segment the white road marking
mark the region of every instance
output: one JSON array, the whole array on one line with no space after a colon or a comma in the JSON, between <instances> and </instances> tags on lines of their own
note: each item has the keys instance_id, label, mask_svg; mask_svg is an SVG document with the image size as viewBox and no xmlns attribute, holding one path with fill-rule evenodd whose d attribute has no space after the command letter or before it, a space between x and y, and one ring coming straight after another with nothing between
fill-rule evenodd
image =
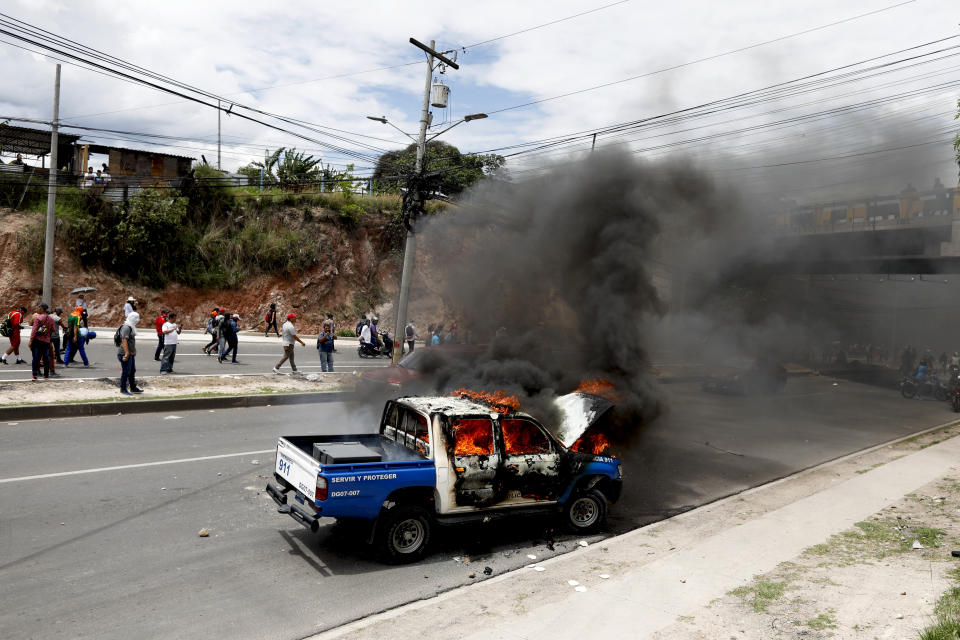
<instances>
[{"instance_id":1,"label":"white road marking","mask_svg":"<svg viewBox=\"0 0 960 640\"><path fill-rule=\"evenodd\" d=\"M0 479L0 484L8 483L53 478L101 472L131 469L201 461L262 454L273 453L275 449L261 450L215 455L192 458L170 460L106 467L79 470L19 477Z\"/></svg>"}]
</instances>

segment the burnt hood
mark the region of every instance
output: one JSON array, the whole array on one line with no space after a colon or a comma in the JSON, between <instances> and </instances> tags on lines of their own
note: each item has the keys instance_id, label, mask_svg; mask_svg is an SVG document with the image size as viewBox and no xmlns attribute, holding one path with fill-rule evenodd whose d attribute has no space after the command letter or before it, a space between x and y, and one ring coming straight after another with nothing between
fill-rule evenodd
<instances>
[{"instance_id":1,"label":"burnt hood","mask_svg":"<svg viewBox=\"0 0 960 640\"><path fill-rule=\"evenodd\" d=\"M596 395L576 392L556 397L554 404L561 417L558 425L552 426L545 425L554 437L567 447L571 446L615 406L613 402Z\"/></svg>"}]
</instances>

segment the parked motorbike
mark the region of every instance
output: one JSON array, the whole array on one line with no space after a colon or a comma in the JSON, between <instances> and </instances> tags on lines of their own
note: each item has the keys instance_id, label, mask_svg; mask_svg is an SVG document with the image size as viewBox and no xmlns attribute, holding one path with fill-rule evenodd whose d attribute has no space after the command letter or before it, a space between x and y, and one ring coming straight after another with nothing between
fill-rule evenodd
<instances>
[{"instance_id":1,"label":"parked motorbike","mask_svg":"<svg viewBox=\"0 0 960 640\"><path fill-rule=\"evenodd\" d=\"M368 343L361 343L358 347L358 356L362 358L391 357L394 345L393 341L390 337L387 331L379 331L380 345L376 346Z\"/></svg>"},{"instance_id":2,"label":"parked motorbike","mask_svg":"<svg viewBox=\"0 0 960 640\"><path fill-rule=\"evenodd\" d=\"M947 400L949 395L948 388L940 380L938 376L934 375L929 375L924 380L919 382L914 378L909 376L902 379L899 384L902 396L908 399L919 397L932 397L938 400L943 401Z\"/></svg>"}]
</instances>

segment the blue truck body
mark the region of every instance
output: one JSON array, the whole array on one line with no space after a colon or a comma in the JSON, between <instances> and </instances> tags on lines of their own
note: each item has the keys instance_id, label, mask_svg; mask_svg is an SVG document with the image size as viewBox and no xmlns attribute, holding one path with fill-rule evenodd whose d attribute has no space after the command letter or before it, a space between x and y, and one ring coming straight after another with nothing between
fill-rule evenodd
<instances>
[{"instance_id":1,"label":"blue truck body","mask_svg":"<svg viewBox=\"0 0 960 640\"><path fill-rule=\"evenodd\" d=\"M420 547L406 556L396 550L422 533L427 539L432 525L541 512L565 513L574 530L591 530L602 523L608 504L618 500L622 482L620 462L616 458L568 449L558 436L524 413L502 415L473 401L445 398L404 398L388 401L377 433L330 436L282 436L278 442L274 482L268 483L267 490L283 512L316 532L321 517L370 522L370 542L375 542L379 533L391 539L380 541L394 551L394 560L410 560L422 554ZM559 431L562 438L580 437L584 425ZM585 413L591 425L597 416ZM353 455L357 451L356 460L343 461Z\"/></svg>"}]
</instances>

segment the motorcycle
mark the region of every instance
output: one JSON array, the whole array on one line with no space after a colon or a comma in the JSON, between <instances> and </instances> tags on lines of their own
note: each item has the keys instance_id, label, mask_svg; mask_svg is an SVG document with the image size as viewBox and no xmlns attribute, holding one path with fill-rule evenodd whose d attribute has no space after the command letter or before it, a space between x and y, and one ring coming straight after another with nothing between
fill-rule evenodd
<instances>
[{"instance_id":1,"label":"motorcycle","mask_svg":"<svg viewBox=\"0 0 960 640\"><path fill-rule=\"evenodd\" d=\"M954 413L960 412L960 368L956 365L951 365L949 368L949 400Z\"/></svg>"},{"instance_id":2,"label":"motorcycle","mask_svg":"<svg viewBox=\"0 0 960 640\"><path fill-rule=\"evenodd\" d=\"M941 382L938 376L934 375L929 375L923 381L918 381L913 377L908 376L902 379L899 384L902 396L909 399L925 396L932 397L938 400L943 401L947 400L949 395L947 387Z\"/></svg>"},{"instance_id":3,"label":"motorcycle","mask_svg":"<svg viewBox=\"0 0 960 640\"><path fill-rule=\"evenodd\" d=\"M390 337L387 331L379 331L380 340L379 347L369 343L361 343L358 347L358 356L362 358L391 357L394 345L393 341Z\"/></svg>"}]
</instances>

